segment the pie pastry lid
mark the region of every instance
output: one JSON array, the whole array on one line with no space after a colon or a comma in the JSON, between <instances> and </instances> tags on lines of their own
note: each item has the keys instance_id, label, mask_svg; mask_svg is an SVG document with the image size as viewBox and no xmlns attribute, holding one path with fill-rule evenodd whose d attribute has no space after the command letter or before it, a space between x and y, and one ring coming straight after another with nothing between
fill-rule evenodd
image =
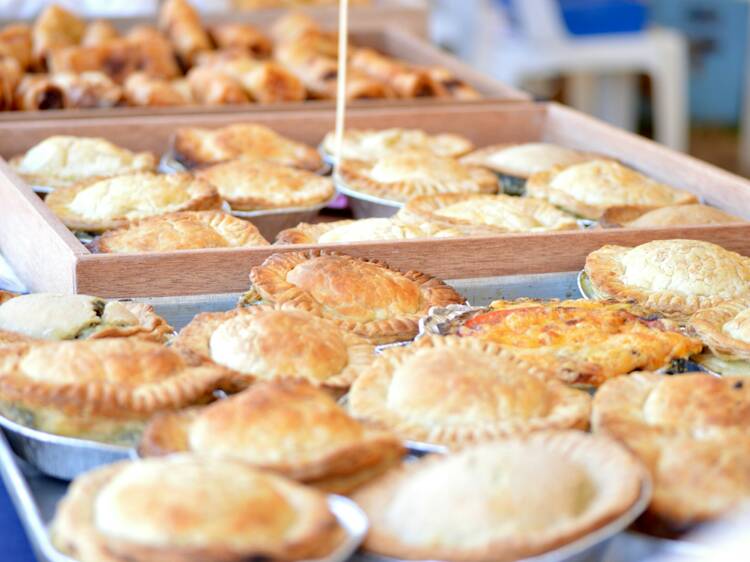
<instances>
[{"instance_id":1,"label":"pie pastry lid","mask_svg":"<svg viewBox=\"0 0 750 562\"><path fill-rule=\"evenodd\" d=\"M349 205L356 219L363 218L387 218L392 216L400 209L404 206L404 203L375 196L357 191L349 187L339 178L334 174L333 178L337 191L346 196L349 201Z\"/></svg>"},{"instance_id":2,"label":"pie pastry lid","mask_svg":"<svg viewBox=\"0 0 750 562\"><path fill-rule=\"evenodd\" d=\"M190 171L185 165L178 161L172 148L170 148L164 152L159 162L157 171L161 173L173 173ZM314 173L323 176L329 174L332 170L332 163L328 161L324 157L322 166L313 172ZM324 155L321 151L322 158Z\"/></svg>"}]
</instances>

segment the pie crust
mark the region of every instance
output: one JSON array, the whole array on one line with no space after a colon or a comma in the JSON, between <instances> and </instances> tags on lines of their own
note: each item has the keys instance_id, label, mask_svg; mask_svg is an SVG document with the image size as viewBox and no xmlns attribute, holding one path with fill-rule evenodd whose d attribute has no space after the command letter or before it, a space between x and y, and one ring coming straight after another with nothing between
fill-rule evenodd
<instances>
[{"instance_id":1,"label":"pie crust","mask_svg":"<svg viewBox=\"0 0 750 562\"><path fill-rule=\"evenodd\" d=\"M182 250L230 247L230 248L265 246L269 244L253 224L224 212L208 210L210 211L187 211L167 214L134 221L121 228L105 232L95 240L93 246L95 251L104 253L163 252Z\"/></svg>"},{"instance_id":2,"label":"pie crust","mask_svg":"<svg viewBox=\"0 0 750 562\"><path fill-rule=\"evenodd\" d=\"M400 272L379 261L357 258L330 251L318 250L273 254L260 265L253 268L250 273L251 291L244 299L257 298L264 302L300 308L333 321L344 329L361 336L373 343L380 344L411 339L418 333L418 321L432 307L465 302L463 298L449 286L437 279L416 271Z\"/></svg>"},{"instance_id":3,"label":"pie crust","mask_svg":"<svg viewBox=\"0 0 750 562\"><path fill-rule=\"evenodd\" d=\"M356 492L352 498L366 511L371 528L364 544L365 551L394 558L421 560L458 560L468 562L508 562L541 554L561 547L602 527L625 513L635 504L648 477L640 464L619 444L607 438L570 431L540 432L477 445L448 456L432 455L388 473Z\"/></svg>"},{"instance_id":4,"label":"pie crust","mask_svg":"<svg viewBox=\"0 0 750 562\"><path fill-rule=\"evenodd\" d=\"M367 428L347 415L331 396L317 389L306 381L285 379L259 382L241 393L202 408L163 413L155 417L146 429L139 448L140 456L164 455L179 452L189 452L212 458L229 458L246 462L254 466L272 471L332 493L349 493L358 486L380 474L400 461L404 451L401 442L392 434Z\"/></svg>"},{"instance_id":5,"label":"pie crust","mask_svg":"<svg viewBox=\"0 0 750 562\"><path fill-rule=\"evenodd\" d=\"M403 439L460 447L477 442L546 429L587 428L590 411L590 397L586 392L572 388L556 380L550 371L534 365L491 343L475 338L466 338L433 336L422 338L410 346L388 350L354 382L348 397L348 406L351 414L369 424L393 431Z\"/></svg>"},{"instance_id":6,"label":"pie crust","mask_svg":"<svg viewBox=\"0 0 750 562\"><path fill-rule=\"evenodd\" d=\"M99 232L124 226L135 220L180 211L218 209L221 205L221 200L215 188L203 180L198 179L187 173L169 174L158 174L144 173L124 175L101 180L87 180L68 188L56 190L47 197L45 201L49 208L71 229L93 232Z\"/></svg>"},{"instance_id":7,"label":"pie crust","mask_svg":"<svg viewBox=\"0 0 750 562\"><path fill-rule=\"evenodd\" d=\"M488 146L474 151L464 156L461 161L466 164L486 167L501 174L522 178L527 178L533 174L545 171L556 166L568 166L588 161L597 157L592 154L579 151L558 145L547 143L509 143Z\"/></svg>"},{"instance_id":8,"label":"pie crust","mask_svg":"<svg viewBox=\"0 0 750 562\"><path fill-rule=\"evenodd\" d=\"M61 552L81 562L148 562L153 561L196 562L210 560L233 562L252 560L285 561L316 559L329 556L343 540L344 532L330 511L325 494L238 461L203 458L190 455L175 455L167 457L135 461L124 461L93 470L75 479L58 507L50 530L53 545Z\"/></svg>"},{"instance_id":9,"label":"pie crust","mask_svg":"<svg viewBox=\"0 0 750 562\"><path fill-rule=\"evenodd\" d=\"M242 157L255 160L262 160L312 171L321 169L323 162L319 153L313 148L280 135L269 128L261 125L245 123L232 125L217 129L187 128L178 129L172 139L172 151L174 159L188 169Z\"/></svg>"},{"instance_id":10,"label":"pie crust","mask_svg":"<svg viewBox=\"0 0 750 562\"><path fill-rule=\"evenodd\" d=\"M724 302L715 306L697 311L689 320L688 326L691 331L696 334L715 355L728 360L750 360L750 295L743 298Z\"/></svg>"},{"instance_id":11,"label":"pie crust","mask_svg":"<svg viewBox=\"0 0 750 562\"><path fill-rule=\"evenodd\" d=\"M451 158L437 156L424 150L418 151L414 150L390 154L372 162L357 160L343 160L338 170L341 180L347 187L366 194L396 201L404 202L417 195L432 195L442 193L496 193L498 189L498 180L495 174L485 168L466 166Z\"/></svg>"},{"instance_id":12,"label":"pie crust","mask_svg":"<svg viewBox=\"0 0 750 562\"><path fill-rule=\"evenodd\" d=\"M50 433L126 445L133 443L150 416L161 410L170 410L210 401L215 390L236 388L236 374L218 365L202 363L198 358L182 355L159 344L134 338L106 338L81 341L35 342L0 348L0 413L18 423Z\"/></svg>"},{"instance_id":13,"label":"pie crust","mask_svg":"<svg viewBox=\"0 0 750 562\"><path fill-rule=\"evenodd\" d=\"M592 160L584 163L566 167L556 166L548 170L532 174L526 182L526 192L528 196L546 200L566 211L588 219L599 219L611 206L634 205L653 208L692 203L697 203L697 199L693 194L662 184L612 160Z\"/></svg>"},{"instance_id":14,"label":"pie crust","mask_svg":"<svg viewBox=\"0 0 750 562\"><path fill-rule=\"evenodd\" d=\"M654 480L654 492L646 523L658 531L684 531L693 524L719 517L750 498L750 381L745 377L716 377L705 374L689 374L674 376L664 376L651 373L640 373L611 380L601 387L594 398L592 424L594 429L623 441L648 466Z\"/></svg>"},{"instance_id":15,"label":"pie crust","mask_svg":"<svg viewBox=\"0 0 750 562\"><path fill-rule=\"evenodd\" d=\"M335 189L331 180L308 171L293 168L271 162L238 159L214 165L197 171L196 176L215 186L222 198L228 202L234 210L251 210L296 207L310 207L330 200L335 195Z\"/></svg>"},{"instance_id":16,"label":"pie crust","mask_svg":"<svg viewBox=\"0 0 750 562\"><path fill-rule=\"evenodd\" d=\"M713 207L700 204L689 204L664 207L656 209L635 206L613 207L607 210L600 219L602 225L609 227L623 226L633 228L646 228L675 226L727 224L747 222L740 218Z\"/></svg>"},{"instance_id":17,"label":"pie crust","mask_svg":"<svg viewBox=\"0 0 750 562\"><path fill-rule=\"evenodd\" d=\"M283 377L304 378L313 384L335 389L346 389L375 358L374 347L361 337L343 330L338 324L302 310L280 309L264 304L222 312L209 312L199 314L181 330L174 343L176 349L184 349L255 379L275 379Z\"/></svg>"},{"instance_id":18,"label":"pie crust","mask_svg":"<svg viewBox=\"0 0 750 562\"><path fill-rule=\"evenodd\" d=\"M714 306L729 300L750 294L750 258L740 255L708 242L695 240L675 239L653 241L634 247L607 245L589 254L586 260L585 270L597 298L612 298L621 302L632 302L669 317L684 321L697 310Z\"/></svg>"}]
</instances>

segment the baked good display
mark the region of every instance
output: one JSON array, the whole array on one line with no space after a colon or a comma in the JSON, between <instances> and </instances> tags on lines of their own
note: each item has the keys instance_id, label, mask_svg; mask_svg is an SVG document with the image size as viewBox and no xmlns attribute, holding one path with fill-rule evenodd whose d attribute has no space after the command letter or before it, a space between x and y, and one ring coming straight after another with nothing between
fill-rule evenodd
<instances>
[{"instance_id":1,"label":"baked good display","mask_svg":"<svg viewBox=\"0 0 750 562\"><path fill-rule=\"evenodd\" d=\"M215 129L189 128L181 128L176 131L171 142L172 156L177 163L189 169L239 158L265 161L281 165L295 167L311 171L318 171L323 165L321 157L314 148L287 138L262 125L242 123Z\"/></svg>"},{"instance_id":2,"label":"baked good display","mask_svg":"<svg viewBox=\"0 0 750 562\"><path fill-rule=\"evenodd\" d=\"M727 301L711 307L699 310L690 317L687 325L690 332L701 339L711 352L697 356L694 360L712 372L729 375L750 374L750 321L750 295L742 298Z\"/></svg>"},{"instance_id":3,"label":"baked good display","mask_svg":"<svg viewBox=\"0 0 750 562\"><path fill-rule=\"evenodd\" d=\"M416 271L400 272L379 261L362 259L324 250L311 250L271 255L259 266L254 267L250 272L251 289L245 298L246 302L258 299L263 302L296 307L331 320L345 329L361 336L373 343L386 343L411 339L417 334L419 320L432 307L464 302L463 298L449 286L437 279Z\"/></svg>"},{"instance_id":4,"label":"baked good display","mask_svg":"<svg viewBox=\"0 0 750 562\"><path fill-rule=\"evenodd\" d=\"M175 455L163 458L120 462L86 473L75 480L58 506L50 531L53 545L61 552L81 562L144 562L154 560L219 560L233 562L254 559L275 560L309 560L329 557L344 540L345 532L329 509L326 496L322 493L239 461L204 458L188 455Z\"/></svg>"},{"instance_id":5,"label":"baked good display","mask_svg":"<svg viewBox=\"0 0 750 562\"><path fill-rule=\"evenodd\" d=\"M145 430L138 451L141 456L167 455L177 452L191 452L202 457L240 460L332 493L348 493L400 462L404 450L400 440L390 433L368 428L350 417L333 398L305 381L286 379L286 380L258 382L243 392L205 407L165 413L156 416Z\"/></svg>"},{"instance_id":6,"label":"baked good display","mask_svg":"<svg viewBox=\"0 0 750 562\"><path fill-rule=\"evenodd\" d=\"M305 170L295 168L269 161L246 159L236 159L199 169L196 173L196 177L203 179L215 187L222 198L235 210L256 210L301 207L310 207L322 204L331 199L335 193L333 182L329 179Z\"/></svg>"},{"instance_id":7,"label":"baked good display","mask_svg":"<svg viewBox=\"0 0 750 562\"><path fill-rule=\"evenodd\" d=\"M496 193L498 188L498 180L494 173L484 168L467 166L452 158L438 156L426 150L410 150L387 155L373 162L357 160L343 160L338 169L339 179L348 188L358 192L390 200L402 202L419 195L432 195L442 193Z\"/></svg>"},{"instance_id":8,"label":"baked good display","mask_svg":"<svg viewBox=\"0 0 750 562\"><path fill-rule=\"evenodd\" d=\"M62 90L64 97L64 108L109 108L118 106L123 100L123 89L104 73L96 71L89 71L78 74L62 72L51 75L51 82Z\"/></svg>"},{"instance_id":9,"label":"baked good display","mask_svg":"<svg viewBox=\"0 0 750 562\"><path fill-rule=\"evenodd\" d=\"M116 145L102 138L67 136L56 135L47 138L28 150L25 154L13 157L9 162L14 171L27 182L32 185L54 188L69 187L80 181L96 179L137 172L152 172L156 170L157 162L156 157L151 152L134 152Z\"/></svg>"},{"instance_id":10,"label":"baked good display","mask_svg":"<svg viewBox=\"0 0 750 562\"><path fill-rule=\"evenodd\" d=\"M374 347L362 338L346 331L331 321L301 310L281 309L262 304L223 312L208 312L199 314L181 330L174 343L176 349L185 350L249 376L255 379L274 379L288 377L305 379L316 385L335 390L345 390L374 359Z\"/></svg>"},{"instance_id":11,"label":"baked good display","mask_svg":"<svg viewBox=\"0 0 750 562\"><path fill-rule=\"evenodd\" d=\"M23 343L0 348L0 413L17 423L49 433L122 445L133 445L144 425L154 413L209 402L216 390L237 388L236 374L224 368L172 350L162 345L137 338L104 338L83 340Z\"/></svg>"},{"instance_id":12,"label":"baked good display","mask_svg":"<svg viewBox=\"0 0 750 562\"><path fill-rule=\"evenodd\" d=\"M711 206L699 204L688 204L671 206L654 209L635 206L615 207L607 209L600 219L601 226L612 227L646 228L676 226L730 224L747 222L742 219Z\"/></svg>"},{"instance_id":13,"label":"baked good display","mask_svg":"<svg viewBox=\"0 0 750 562\"><path fill-rule=\"evenodd\" d=\"M697 198L692 194L658 182L632 169L612 160L597 159L568 166L555 166L547 170L531 174L526 183L526 195L548 201L566 211L587 219L599 219L608 208L625 205L634 205L653 208L692 203L697 203Z\"/></svg>"},{"instance_id":14,"label":"baked good display","mask_svg":"<svg viewBox=\"0 0 750 562\"><path fill-rule=\"evenodd\" d=\"M586 260L585 270L595 297L635 303L645 308L675 319L685 321L698 310L714 306L726 301L742 297L750 293L750 258L741 255L705 241L680 239L652 241L635 247L607 245L589 254Z\"/></svg>"},{"instance_id":15,"label":"baked good display","mask_svg":"<svg viewBox=\"0 0 750 562\"><path fill-rule=\"evenodd\" d=\"M423 560L469 560L475 562L505 562L535 556L561 547L600 528L629 511L638 500L647 477L643 468L627 450L612 440L575 431L543 432L477 445L447 456L432 455L388 473L357 491L353 498L368 516L370 527L364 546L365 551L393 558Z\"/></svg>"},{"instance_id":16,"label":"baked good display","mask_svg":"<svg viewBox=\"0 0 750 562\"><path fill-rule=\"evenodd\" d=\"M194 104L192 90L189 84L182 80L167 80L163 78L152 76L144 72L134 72L128 76L124 83L124 96L128 103L133 106L165 107L170 106L182 106Z\"/></svg>"},{"instance_id":17,"label":"baked good display","mask_svg":"<svg viewBox=\"0 0 750 562\"><path fill-rule=\"evenodd\" d=\"M555 379L552 372L522 359L494 344L474 338L432 336L419 339L410 346L391 349L381 354L373 365L355 380L348 397L348 407L351 414L371 425L392 431L404 439L458 447L481 441L546 429L587 428L590 410L590 396L585 392L571 387Z\"/></svg>"},{"instance_id":18,"label":"baked good display","mask_svg":"<svg viewBox=\"0 0 750 562\"><path fill-rule=\"evenodd\" d=\"M171 251L210 248L231 248L264 246L269 244L253 224L222 211L211 210L207 211L186 211L161 215L133 221L121 228L107 231L95 239L91 246L96 252L105 253L165 252Z\"/></svg>"},{"instance_id":19,"label":"baked good display","mask_svg":"<svg viewBox=\"0 0 750 562\"><path fill-rule=\"evenodd\" d=\"M99 232L128 225L131 221L179 211L220 209L222 202L215 188L210 184L187 173L164 174L144 173L118 175L112 178L84 180L64 189L57 189L46 198L45 203L69 229L90 232Z\"/></svg>"},{"instance_id":20,"label":"baked good display","mask_svg":"<svg viewBox=\"0 0 750 562\"><path fill-rule=\"evenodd\" d=\"M640 373L610 381L600 388L594 399L592 422L594 430L621 440L641 459L651 472L654 483L654 492L644 525L656 532L684 531L692 525L719 517L750 498L750 434L748 430L748 416L750 412L750 385L745 377L717 377L698 373L667 377L651 373Z\"/></svg>"}]
</instances>

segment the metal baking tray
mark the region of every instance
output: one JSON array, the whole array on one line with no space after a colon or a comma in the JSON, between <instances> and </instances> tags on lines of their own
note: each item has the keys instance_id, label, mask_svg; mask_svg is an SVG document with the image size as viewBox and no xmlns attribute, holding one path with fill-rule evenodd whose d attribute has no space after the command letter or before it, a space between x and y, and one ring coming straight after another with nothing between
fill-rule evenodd
<instances>
[{"instance_id":1,"label":"metal baking tray","mask_svg":"<svg viewBox=\"0 0 750 562\"><path fill-rule=\"evenodd\" d=\"M334 181L337 190L348 198L350 207L355 219L375 217L382 218L387 218L392 216L404 205L403 203L366 194L352 189L347 186L339 179L334 175Z\"/></svg>"},{"instance_id":2,"label":"metal baking tray","mask_svg":"<svg viewBox=\"0 0 750 562\"><path fill-rule=\"evenodd\" d=\"M328 200L309 207L296 207L273 209L246 211L232 209L228 212L234 216L248 220L252 223L269 242L273 242L277 234L283 230L294 227L303 222L312 222L322 209L328 206L336 200L338 194L334 193L334 195Z\"/></svg>"}]
</instances>

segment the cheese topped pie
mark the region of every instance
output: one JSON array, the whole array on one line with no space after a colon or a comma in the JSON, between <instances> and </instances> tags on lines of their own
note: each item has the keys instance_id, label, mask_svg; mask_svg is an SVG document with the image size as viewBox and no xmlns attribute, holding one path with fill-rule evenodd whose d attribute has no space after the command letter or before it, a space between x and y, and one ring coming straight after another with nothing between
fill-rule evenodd
<instances>
[{"instance_id":1,"label":"cheese topped pie","mask_svg":"<svg viewBox=\"0 0 750 562\"><path fill-rule=\"evenodd\" d=\"M566 167L557 166L545 171L533 174L526 183L526 192L528 196L544 199L566 211L588 219L599 219L609 207L624 205L635 205L653 208L697 202L697 198L691 193L673 188L644 176L632 169L610 160L594 160Z\"/></svg>"},{"instance_id":2,"label":"cheese topped pie","mask_svg":"<svg viewBox=\"0 0 750 562\"><path fill-rule=\"evenodd\" d=\"M56 188L67 187L83 180L107 177L136 172L150 172L155 171L157 163L155 156L149 152L136 153L120 147L102 138L96 138L69 136L51 136L28 150L24 155L16 156L9 161L11 166L28 184Z\"/></svg>"},{"instance_id":3,"label":"cheese topped pie","mask_svg":"<svg viewBox=\"0 0 750 562\"><path fill-rule=\"evenodd\" d=\"M438 156L455 158L465 154L473 148L473 143L463 136L452 134L441 134L431 135L422 130L415 129L392 128L379 130L365 129L348 129L344 132L341 150L343 159L349 159L367 161L374 161L391 154L413 150L426 150ZM321 148L332 157L336 157L335 133L331 132L325 136Z\"/></svg>"},{"instance_id":4,"label":"cheese topped pie","mask_svg":"<svg viewBox=\"0 0 750 562\"><path fill-rule=\"evenodd\" d=\"M210 401L215 390L236 387L235 374L217 365L203 363L196 358L180 354L162 345L135 338L103 338L80 341L34 342L0 348L0 413L18 423L51 433L119 444L132 444L145 423L154 412L179 408Z\"/></svg>"},{"instance_id":5,"label":"cheese topped pie","mask_svg":"<svg viewBox=\"0 0 750 562\"><path fill-rule=\"evenodd\" d=\"M162 252L181 250L230 247L234 248L264 246L269 244L253 224L224 212L210 210L208 211L184 211L137 220L119 229L107 231L95 239L94 246L96 251L104 253Z\"/></svg>"},{"instance_id":6,"label":"cheese topped pie","mask_svg":"<svg viewBox=\"0 0 750 562\"><path fill-rule=\"evenodd\" d=\"M537 301L522 299L516 301L494 301L489 309L473 312L448 330L459 335L476 337L496 343L522 357L529 362L552 370L562 381L597 386L609 378L642 369L654 370L667 367L676 359L685 359L702 351L702 343L675 330L666 322L643 316L643 312L632 306L625 304L580 300L554 301Z\"/></svg>"},{"instance_id":7,"label":"cheese topped pie","mask_svg":"<svg viewBox=\"0 0 750 562\"><path fill-rule=\"evenodd\" d=\"M594 155L550 143L524 143L520 144L498 144L484 147L464 156L461 160L466 164L483 166L502 174L522 178L527 178L535 173L542 172L556 166L568 166L584 162L593 159Z\"/></svg>"},{"instance_id":8,"label":"cheese topped pie","mask_svg":"<svg viewBox=\"0 0 750 562\"><path fill-rule=\"evenodd\" d=\"M508 562L541 554L561 547L602 527L630 510L638 500L647 477L645 471L629 452L612 440L575 431L543 432L477 445L447 456L432 455L388 473L357 491L353 498L368 516L370 527L363 549L372 553L398 559L486 562Z\"/></svg>"},{"instance_id":9,"label":"cheese topped pie","mask_svg":"<svg viewBox=\"0 0 750 562\"><path fill-rule=\"evenodd\" d=\"M163 455L185 451L212 458L234 458L334 493L347 493L399 462L403 452L401 442L392 434L367 428L353 419L328 395L305 381L287 379L276 381L263 381L238 394L205 407L164 413L155 417L145 431L139 449L141 456Z\"/></svg>"},{"instance_id":10,"label":"cheese topped pie","mask_svg":"<svg viewBox=\"0 0 750 562\"><path fill-rule=\"evenodd\" d=\"M64 224L71 229L96 232L125 226L134 220L179 211L217 209L221 207L221 200L215 188L210 184L187 173L171 174L140 173L124 175L101 180L87 180L68 188L56 190L47 197L45 202Z\"/></svg>"},{"instance_id":11,"label":"cheese topped pie","mask_svg":"<svg viewBox=\"0 0 750 562\"><path fill-rule=\"evenodd\" d=\"M659 531L682 531L693 524L721 516L750 499L750 382L744 377L716 377L705 374L690 374L675 376L663 376L651 373L640 373L610 381L601 387L594 398L592 425L597 432L605 433L622 441L638 456L651 471L655 486L647 523Z\"/></svg>"},{"instance_id":12,"label":"cheese topped pie","mask_svg":"<svg viewBox=\"0 0 750 562\"><path fill-rule=\"evenodd\" d=\"M116 337L135 337L164 343L173 330L164 319L155 313L152 306L140 303L130 302L108 301L97 297L85 295L62 295L47 293L37 293L18 296L0 305L0 331L15 332L32 338L54 340L107 338Z\"/></svg>"},{"instance_id":13,"label":"cheese topped pie","mask_svg":"<svg viewBox=\"0 0 750 562\"><path fill-rule=\"evenodd\" d=\"M79 477L74 481L58 506L50 531L53 545L61 552L80 562L136 562L169 561L192 562L206 561L239 562L253 560L283 561L306 560L328 557L344 541L344 532L331 512L325 494L238 461L203 458L190 455L176 455L163 458L120 462L94 470Z\"/></svg>"},{"instance_id":14,"label":"cheese topped pie","mask_svg":"<svg viewBox=\"0 0 750 562\"><path fill-rule=\"evenodd\" d=\"M352 415L372 425L393 431L404 439L461 447L467 444L514 434L553 428L587 428L590 408L590 397L586 392L572 388L556 380L550 372L525 361L493 344L476 339L433 336L406 347L395 348L381 354L375 363L354 382L348 398L349 410Z\"/></svg>"},{"instance_id":15,"label":"cheese topped pie","mask_svg":"<svg viewBox=\"0 0 750 562\"><path fill-rule=\"evenodd\" d=\"M360 337L343 330L335 323L302 310L281 310L269 306L258 305L222 312L201 313L182 329L175 342L175 348L185 349L253 378L272 379L283 377L304 378L316 385L345 389L374 359L374 347Z\"/></svg>"},{"instance_id":16,"label":"cheese topped pie","mask_svg":"<svg viewBox=\"0 0 750 562\"><path fill-rule=\"evenodd\" d=\"M450 287L441 281L416 271L400 272L379 261L356 258L324 250L310 250L272 255L259 266L254 267L250 272L251 289L244 300L260 299L265 302L300 308L333 321L343 328L378 344L411 339L417 334L419 320L432 307L464 302L463 298Z\"/></svg>"},{"instance_id":17,"label":"cheese topped pie","mask_svg":"<svg viewBox=\"0 0 750 562\"><path fill-rule=\"evenodd\" d=\"M483 168L463 165L454 159L435 155L425 150L412 150L390 154L372 162L356 160L343 160L338 171L342 182L351 189L367 194L391 200L404 202L417 195L432 195L442 193L495 193L498 189L498 180L494 173Z\"/></svg>"},{"instance_id":18,"label":"cheese topped pie","mask_svg":"<svg viewBox=\"0 0 750 562\"><path fill-rule=\"evenodd\" d=\"M693 332L706 344L715 355L728 360L738 359L750 360L750 295L742 298L723 302L715 306L697 311L688 321L688 327ZM747 372L750 374L750 364Z\"/></svg>"},{"instance_id":19,"label":"cheese topped pie","mask_svg":"<svg viewBox=\"0 0 750 562\"><path fill-rule=\"evenodd\" d=\"M737 254L712 243L696 240L674 239L652 241L636 247L607 245L589 254L586 260L585 270L596 297L636 303L646 308L680 320L685 320L697 310L717 305L725 301L750 295L750 258Z\"/></svg>"},{"instance_id":20,"label":"cheese topped pie","mask_svg":"<svg viewBox=\"0 0 750 562\"><path fill-rule=\"evenodd\" d=\"M603 215L600 222L606 226L621 226L633 228L644 228L676 226L726 224L747 222L740 218L713 207L700 204L686 204L652 209L648 207L613 207L607 210Z\"/></svg>"},{"instance_id":21,"label":"cheese topped pie","mask_svg":"<svg viewBox=\"0 0 750 562\"><path fill-rule=\"evenodd\" d=\"M175 160L187 168L193 168L241 157L249 159L269 161L278 164L316 171L322 167L323 163L319 153L313 148L280 135L266 126L246 123L230 125L219 129L183 128L177 130L172 140L172 151Z\"/></svg>"},{"instance_id":22,"label":"cheese topped pie","mask_svg":"<svg viewBox=\"0 0 750 562\"><path fill-rule=\"evenodd\" d=\"M307 171L271 162L237 159L204 168L196 172L196 176L215 186L221 197L225 200L236 210L247 210L270 209L290 207L308 207L324 203L332 198L335 193L333 182L329 179Z\"/></svg>"}]
</instances>

